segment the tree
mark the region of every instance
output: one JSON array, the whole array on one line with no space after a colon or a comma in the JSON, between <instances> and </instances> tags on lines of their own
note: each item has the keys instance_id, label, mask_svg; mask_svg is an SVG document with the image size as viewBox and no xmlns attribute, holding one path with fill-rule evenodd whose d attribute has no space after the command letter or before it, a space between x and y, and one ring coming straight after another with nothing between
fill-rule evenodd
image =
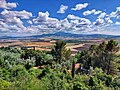
<instances>
[{"instance_id":1,"label":"tree","mask_svg":"<svg viewBox=\"0 0 120 90\"><path fill-rule=\"evenodd\" d=\"M62 61L70 59L71 51L66 49L66 43L63 41L57 41L54 47L51 52L52 52L53 57L55 61L56 62L60 64L61 64Z\"/></svg>"},{"instance_id":2,"label":"tree","mask_svg":"<svg viewBox=\"0 0 120 90\"><path fill-rule=\"evenodd\" d=\"M43 60L41 56L42 55L36 55L35 58L35 66L39 66L43 64Z\"/></svg>"},{"instance_id":3,"label":"tree","mask_svg":"<svg viewBox=\"0 0 120 90\"><path fill-rule=\"evenodd\" d=\"M89 70L91 65L93 68L97 67L102 68L105 73L114 75L117 71L116 72L117 68L116 53L119 49L118 43L117 42L113 40L109 40L108 43L104 42L100 43L102 44L96 45L91 45L89 49L81 52L80 56L79 57L78 62L82 63L84 68Z\"/></svg>"},{"instance_id":4,"label":"tree","mask_svg":"<svg viewBox=\"0 0 120 90\"><path fill-rule=\"evenodd\" d=\"M45 59L48 59L44 57L46 57L46 53L41 51L42 52L36 52L35 55L35 66L39 66L45 64L47 60Z\"/></svg>"},{"instance_id":5,"label":"tree","mask_svg":"<svg viewBox=\"0 0 120 90\"><path fill-rule=\"evenodd\" d=\"M117 42L113 40L109 40L108 43L102 42L104 43L99 44L96 50L96 55L94 55L95 58L94 67L98 67L103 69L104 72L106 72L106 74L112 74L112 75L116 73L117 68L116 65L117 67L116 58L116 53L119 49L118 43Z\"/></svg>"},{"instance_id":6,"label":"tree","mask_svg":"<svg viewBox=\"0 0 120 90\"><path fill-rule=\"evenodd\" d=\"M21 54L21 58L26 59L33 59L31 58L35 56L35 51L33 50L26 50L28 49L24 50L25 51Z\"/></svg>"},{"instance_id":7,"label":"tree","mask_svg":"<svg viewBox=\"0 0 120 90\"><path fill-rule=\"evenodd\" d=\"M108 42L108 43L106 47L107 59L106 58L107 66L106 64L107 68L106 73L109 74L115 74L116 73L115 69L118 67L115 67L116 65L115 66L116 62L116 57L115 53L119 50L118 43L116 41L112 40L111 40L109 41Z\"/></svg>"}]
</instances>

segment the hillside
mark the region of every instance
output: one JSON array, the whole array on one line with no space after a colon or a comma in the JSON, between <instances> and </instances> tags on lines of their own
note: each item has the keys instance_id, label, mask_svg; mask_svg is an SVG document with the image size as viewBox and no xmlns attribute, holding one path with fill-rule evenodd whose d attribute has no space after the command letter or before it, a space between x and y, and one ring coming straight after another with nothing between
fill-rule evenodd
<instances>
[{"instance_id":1,"label":"hillside","mask_svg":"<svg viewBox=\"0 0 120 90\"><path fill-rule=\"evenodd\" d=\"M64 37L69 38L78 38L89 39L87 38L92 39L98 38L97 39L101 38L110 39L114 38L115 39L120 38L120 36L111 35L99 34L75 34L63 32L59 32L52 34L48 34L38 35L30 36L30 38L40 38L51 37L64 38Z\"/></svg>"}]
</instances>

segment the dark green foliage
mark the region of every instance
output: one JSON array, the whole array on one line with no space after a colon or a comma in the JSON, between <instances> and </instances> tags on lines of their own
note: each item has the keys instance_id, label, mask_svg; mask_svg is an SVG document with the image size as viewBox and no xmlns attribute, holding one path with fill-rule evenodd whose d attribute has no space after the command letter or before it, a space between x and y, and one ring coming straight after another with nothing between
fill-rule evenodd
<instances>
[{"instance_id":1,"label":"dark green foliage","mask_svg":"<svg viewBox=\"0 0 120 90\"><path fill-rule=\"evenodd\" d=\"M66 43L63 41L57 41L54 47L51 52L52 52L53 57L55 61L56 62L60 64L65 61L70 59L71 51L66 49Z\"/></svg>"},{"instance_id":2,"label":"dark green foliage","mask_svg":"<svg viewBox=\"0 0 120 90\"><path fill-rule=\"evenodd\" d=\"M39 55L37 56L35 56L35 66L39 66L43 64L45 62L41 59L43 58Z\"/></svg>"},{"instance_id":3,"label":"dark green foliage","mask_svg":"<svg viewBox=\"0 0 120 90\"><path fill-rule=\"evenodd\" d=\"M28 61L26 65L25 63L25 68L28 70L34 66L30 63Z\"/></svg>"},{"instance_id":4,"label":"dark green foliage","mask_svg":"<svg viewBox=\"0 0 120 90\"><path fill-rule=\"evenodd\" d=\"M118 43L116 41L112 40L111 40L109 41L108 42L108 43L106 47L106 53L110 56L106 57L108 58L107 61L107 74L115 74L116 73L115 69L117 68L114 63L115 61L115 56L116 58L115 53L119 50ZM114 68L114 69L113 70L113 68Z\"/></svg>"},{"instance_id":5,"label":"dark green foliage","mask_svg":"<svg viewBox=\"0 0 120 90\"><path fill-rule=\"evenodd\" d=\"M114 79L113 84L113 85L115 88L119 88L118 90L120 89L120 81L120 77L118 77ZM118 89L116 89L116 90L117 90Z\"/></svg>"},{"instance_id":6,"label":"dark green foliage","mask_svg":"<svg viewBox=\"0 0 120 90\"><path fill-rule=\"evenodd\" d=\"M112 40L108 41L108 43L104 42L98 45L94 45L90 46L90 48L88 50L84 51L82 51L78 59L78 62L82 63L84 68L87 68L85 69L89 70L91 66L92 67L94 68L97 67L102 68L105 73L108 74L115 75L117 71L117 65L118 67L117 62L116 52L120 49L119 48L118 43L116 41Z\"/></svg>"},{"instance_id":7,"label":"dark green foliage","mask_svg":"<svg viewBox=\"0 0 120 90\"><path fill-rule=\"evenodd\" d=\"M41 74L39 75L38 76L39 80L40 79L46 75L48 73L50 73L50 67L48 66L47 68L43 69Z\"/></svg>"},{"instance_id":8,"label":"dark green foliage","mask_svg":"<svg viewBox=\"0 0 120 90\"><path fill-rule=\"evenodd\" d=\"M73 90L88 90L88 89L85 85L80 82L75 82L74 87L73 85Z\"/></svg>"},{"instance_id":9,"label":"dark green foliage","mask_svg":"<svg viewBox=\"0 0 120 90\"><path fill-rule=\"evenodd\" d=\"M23 50L19 50L15 48L5 47L7 48L0 48L0 90L120 90L120 79L119 74L120 76L120 71L118 71L120 64L119 62L120 58L119 55L114 54L119 50L117 42L113 40L109 40L111 41L101 43L101 44L97 45L93 45L87 50L80 52L76 55L72 57L71 55L71 51L66 49L66 43L62 41L58 41L55 46L52 52L41 51L37 50L26 50L28 49ZM80 63L81 67L85 70L82 74L81 71L76 72L77 70L75 67L75 62ZM44 68L39 69L39 67L43 67Z\"/></svg>"},{"instance_id":10,"label":"dark green foliage","mask_svg":"<svg viewBox=\"0 0 120 90\"><path fill-rule=\"evenodd\" d=\"M72 72L71 70L72 76L73 79L75 75L75 61L73 59L72 68Z\"/></svg>"},{"instance_id":11,"label":"dark green foliage","mask_svg":"<svg viewBox=\"0 0 120 90\"><path fill-rule=\"evenodd\" d=\"M4 64L4 60L1 56L0 58L0 65L2 68Z\"/></svg>"},{"instance_id":12,"label":"dark green foliage","mask_svg":"<svg viewBox=\"0 0 120 90\"><path fill-rule=\"evenodd\" d=\"M26 59L31 59L34 55L34 51L32 50L26 50L21 54L21 58Z\"/></svg>"},{"instance_id":13,"label":"dark green foliage","mask_svg":"<svg viewBox=\"0 0 120 90\"><path fill-rule=\"evenodd\" d=\"M89 86L94 86L94 84L93 77L90 77L89 84Z\"/></svg>"}]
</instances>

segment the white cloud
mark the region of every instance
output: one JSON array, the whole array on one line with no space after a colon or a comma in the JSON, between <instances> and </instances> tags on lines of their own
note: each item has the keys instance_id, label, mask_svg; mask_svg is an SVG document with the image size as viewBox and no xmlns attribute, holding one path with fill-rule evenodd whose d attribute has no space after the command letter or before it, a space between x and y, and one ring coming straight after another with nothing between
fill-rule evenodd
<instances>
[{"instance_id":1,"label":"white cloud","mask_svg":"<svg viewBox=\"0 0 120 90\"><path fill-rule=\"evenodd\" d=\"M10 9L15 8L17 7L17 3L12 3L14 2L10 3L8 2L7 4L6 0L0 0L0 8L6 9Z\"/></svg>"},{"instance_id":2,"label":"white cloud","mask_svg":"<svg viewBox=\"0 0 120 90\"><path fill-rule=\"evenodd\" d=\"M77 25L81 26L90 25L91 23L91 21L85 18L81 18L77 16L72 15L68 15L67 18L69 20L70 24L72 24L74 26L79 26Z\"/></svg>"},{"instance_id":3,"label":"white cloud","mask_svg":"<svg viewBox=\"0 0 120 90\"><path fill-rule=\"evenodd\" d=\"M58 19L49 17L49 12L44 12L46 13L40 12L39 11L38 17L34 19L33 20L34 23L36 24L45 26L49 29L56 29L60 27L60 23Z\"/></svg>"},{"instance_id":4,"label":"white cloud","mask_svg":"<svg viewBox=\"0 0 120 90\"><path fill-rule=\"evenodd\" d=\"M48 19L49 14L47 10L45 13L41 12L38 13L38 17L35 19L32 20L36 23L42 22L46 22Z\"/></svg>"},{"instance_id":5,"label":"white cloud","mask_svg":"<svg viewBox=\"0 0 120 90\"><path fill-rule=\"evenodd\" d=\"M5 22L1 21L0 22L0 32L3 31L7 31L8 26Z\"/></svg>"},{"instance_id":6,"label":"white cloud","mask_svg":"<svg viewBox=\"0 0 120 90\"><path fill-rule=\"evenodd\" d=\"M12 24L23 25L23 23L19 18L15 17L11 18L6 18L6 20L7 22Z\"/></svg>"},{"instance_id":7,"label":"white cloud","mask_svg":"<svg viewBox=\"0 0 120 90\"><path fill-rule=\"evenodd\" d=\"M85 18L81 18L80 21L81 19L80 24L83 25L90 25L91 23L91 21L90 20Z\"/></svg>"},{"instance_id":8,"label":"white cloud","mask_svg":"<svg viewBox=\"0 0 120 90\"><path fill-rule=\"evenodd\" d=\"M70 14L66 17L69 19L79 19L79 17L71 14Z\"/></svg>"},{"instance_id":9,"label":"white cloud","mask_svg":"<svg viewBox=\"0 0 120 90\"><path fill-rule=\"evenodd\" d=\"M77 16L72 15L68 15L67 18L69 21L69 25L67 26L70 26L69 29L74 31L75 30L84 30L87 26L88 28L90 24L91 26L91 21L90 20L85 18L81 18Z\"/></svg>"},{"instance_id":10,"label":"white cloud","mask_svg":"<svg viewBox=\"0 0 120 90\"><path fill-rule=\"evenodd\" d=\"M58 9L57 13L61 13L61 14L65 13L65 12L68 8L68 6L62 5L61 4L59 11Z\"/></svg>"},{"instance_id":11,"label":"white cloud","mask_svg":"<svg viewBox=\"0 0 120 90\"><path fill-rule=\"evenodd\" d=\"M106 18L105 19L106 23L108 24L112 24L114 22L108 17Z\"/></svg>"},{"instance_id":12,"label":"white cloud","mask_svg":"<svg viewBox=\"0 0 120 90\"><path fill-rule=\"evenodd\" d=\"M97 12L94 8L93 10L88 10L84 12L83 13L84 17L85 16L92 14L96 15L101 14L103 14L101 16L106 13L102 13L102 11L98 10Z\"/></svg>"},{"instance_id":13,"label":"white cloud","mask_svg":"<svg viewBox=\"0 0 120 90\"><path fill-rule=\"evenodd\" d=\"M71 10L76 10L74 11L79 10L80 10L87 7L88 5L88 3L83 3L85 4L78 4L74 7L76 8L71 8Z\"/></svg>"},{"instance_id":14,"label":"white cloud","mask_svg":"<svg viewBox=\"0 0 120 90\"><path fill-rule=\"evenodd\" d=\"M48 12L42 13L44 12L40 12L37 18L32 20L34 21L33 22L38 25L35 27L37 28L39 24L40 25L38 31L39 29L42 33L43 31L40 30L47 30L45 31L48 32L46 31L51 32L65 31L78 30L78 29L82 28L82 31L84 29L91 24L91 21L85 18L81 18L77 16L73 15L68 15L67 18L66 18L62 20L57 20L59 19L49 17L49 13ZM80 26L81 24L81 27Z\"/></svg>"},{"instance_id":15,"label":"white cloud","mask_svg":"<svg viewBox=\"0 0 120 90\"><path fill-rule=\"evenodd\" d=\"M93 13L95 13L97 11L94 9L90 11Z\"/></svg>"},{"instance_id":16,"label":"white cloud","mask_svg":"<svg viewBox=\"0 0 120 90\"><path fill-rule=\"evenodd\" d=\"M27 27L27 31L30 33L39 33L39 30L37 26L34 26L32 25Z\"/></svg>"},{"instance_id":17,"label":"white cloud","mask_svg":"<svg viewBox=\"0 0 120 90\"><path fill-rule=\"evenodd\" d=\"M83 24L91 24L90 20L89 20L85 18L81 18L77 16L72 15L68 15L67 18L71 20L72 20L73 23L73 19L76 23L77 22ZM78 21L76 21L76 20L77 20Z\"/></svg>"},{"instance_id":18,"label":"white cloud","mask_svg":"<svg viewBox=\"0 0 120 90\"><path fill-rule=\"evenodd\" d=\"M26 19L30 19L28 18L32 17L32 13L30 12L24 11L26 10L20 11L11 11L5 10L1 12L1 16L2 15L6 18L19 17L17 18Z\"/></svg>"},{"instance_id":19,"label":"white cloud","mask_svg":"<svg viewBox=\"0 0 120 90\"><path fill-rule=\"evenodd\" d=\"M120 7L117 7L116 14L118 19L119 17L120 19Z\"/></svg>"},{"instance_id":20,"label":"white cloud","mask_svg":"<svg viewBox=\"0 0 120 90\"><path fill-rule=\"evenodd\" d=\"M105 12L101 13L98 17L99 18L104 18L106 15L106 13Z\"/></svg>"},{"instance_id":21,"label":"white cloud","mask_svg":"<svg viewBox=\"0 0 120 90\"><path fill-rule=\"evenodd\" d=\"M30 20L26 21L30 24L32 24L34 23Z\"/></svg>"},{"instance_id":22,"label":"white cloud","mask_svg":"<svg viewBox=\"0 0 120 90\"><path fill-rule=\"evenodd\" d=\"M71 25L66 17L65 19L61 20L60 21L62 29L63 28L69 29L71 26Z\"/></svg>"},{"instance_id":23,"label":"white cloud","mask_svg":"<svg viewBox=\"0 0 120 90\"><path fill-rule=\"evenodd\" d=\"M110 15L110 17L116 17L116 13L114 12L113 11Z\"/></svg>"},{"instance_id":24,"label":"white cloud","mask_svg":"<svg viewBox=\"0 0 120 90\"><path fill-rule=\"evenodd\" d=\"M103 12L99 10L95 12L94 11L94 15L97 15L102 13Z\"/></svg>"},{"instance_id":25,"label":"white cloud","mask_svg":"<svg viewBox=\"0 0 120 90\"><path fill-rule=\"evenodd\" d=\"M116 17L118 20L120 17L120 7L117 7L115 12L113 12L108 16L112 17Z\"/></svg>"},{"instance_id":26,"label":"white cloud","mask_svg":"<svg viewBox=\"0 0 120 90\"><path fill-rule=\"evenodd\" d=\"M91 10L88 10L84 12L83 13L84 17L85 16L95 13L96 11L94 8L93 10L89 11Z\"/></svg>"},{"instance_id":27,"label":"white cloud","mask_svg":"<svg viewBox=\"0 0 120 90\"><path fill-rule=\"evenodd\" d=\"M118 21L114 24L119 25L120 25L120 21L119 23Z\"/></svg>"},{"instance_id":28,"label":"white cloud","mask_svg":"<svg viewBox=\"0 0 120 90\"><path fill-rule=\"evenodd\" d=\"M13 11L5 9L2 12L1 10L0 23L0 31L2 34L7 33L11 34L15 33L20 35L24 35L28 34L31 35L40 34L53 33L61 31L73 33L88 33L88 34L92 32L99 33L104 30L105 27L110 25L110 26L116 22L116 25L120 25L120 22L113 21L115 20L111 17L115 17L116 18L114 19L119 19L119 15L120 9L119 7L117 7L116 11L111 13L110 15L107 15L106 12L99 11L99 10L97 11L94 9L83 12L83 16L84 14L85 16L93 14L94 15L98 15L97 20L92 22L88 19L86 18L82 18L78 16L72 15L74 14L69 14L68 16L61 20L59 20L56 18L50 17L50 16L48 11L44 12L39 12L37 17L33 17L31 12L28 12L24 10L22 11ZM75 10L79 10L88 6L87 2L85 7L85 3L80 6L81 5L79 5L74 8L71 9ZM65 10L67 10L68 6L65 7L61 5L60 9L58 13L65 13ZM116 20L118 21L120 20Z\"/></svg>"},{"instance_id":29,"label":"white cloud","mask_svg":"<svg viewBox=\"0 0 120 90\"><path fill-rule=\"evenodd\" d=\"M6 17L8 18L4 17L2 20L2 22L6 23L4 24L12 25L16 25L20 27L24 26L23 25L23 23L20 18L16 17Z\"/></svg>"},{"instance_id":30,"label":"white cloud","mask_svg":"<svg viewBox=\"0 0 120 90\"><path fill-rule=\"evenodd\" d=\"M82 15L86 16L92 14L91 11L88 10L82 13L84 14Z\"/></svg>"},{"instance_id":31,"label":"white cloud","mask_svg":"<svg viewBox=\"0 0 120 90\"><path fill-rule=\"evenodd\" d=\"M4 34L7 33L12 35L14 33L19 34L17 33L21 34L20 33L24 34L22 33L26 31L26 27L23 26L23 24L20 20L20 19L15 17L15 18L4 21L5 22L0 21L0 33L1 31L3 35Z\"/></svg>"},{"instance_id":32,"label":"white cloud","mask_svg":"<svg viewBox=\"0 0 120 90\"><path fill-rule=\"evenodd\" d=\"M22 33L27 32L26 30L26 26L25 28L24 23L21 19L29 19L32 15L32 14L27 12L23 10L24 11L11 11L5 10L1 12L1 16L2 14L1 19L0 28L2 31L3 29L5 33L6 32L10 34L11 33L20 33L18 34Z\"/></svg>"},{"instance_id":33,"label":"white cloud","mask_svg":"<svg viewBox=\"0 0 120 90\"><path fill-rule=\"evenodd\" d=\"M98 25L96 26L104 24L104 20L100 18L99 17L96 21L95 23L94 21L94 25Z\"/></svg>"}]
</instances>

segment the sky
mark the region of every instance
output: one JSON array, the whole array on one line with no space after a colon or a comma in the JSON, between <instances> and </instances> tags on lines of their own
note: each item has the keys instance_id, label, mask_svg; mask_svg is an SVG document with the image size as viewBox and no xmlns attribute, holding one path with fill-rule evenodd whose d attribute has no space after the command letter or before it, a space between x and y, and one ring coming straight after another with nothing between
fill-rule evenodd
<instances>
[{"instance_id":1,"label":"sky","mask_svg":"<svg viewBox=\"0 0 120 90\"><path fill-rule=\"evenodd\" d=\"M116 35L120 35L120 0L0 0L0 35L17 36L36 35L47 34L59 32L64 32L78 34L101 34Z\"/></svg>"}]
</instances>

